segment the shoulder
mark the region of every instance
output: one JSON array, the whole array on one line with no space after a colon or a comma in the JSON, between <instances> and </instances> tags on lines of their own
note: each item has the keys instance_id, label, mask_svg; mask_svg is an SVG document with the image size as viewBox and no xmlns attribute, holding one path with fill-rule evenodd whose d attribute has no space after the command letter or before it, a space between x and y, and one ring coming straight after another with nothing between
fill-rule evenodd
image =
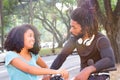
<instances>
[{"instance_id":1,"label":"shoulder","mask_svg":"<svg viewBox=\"0 0 120 80\"><path fill-rule=\"evenodd\" d=\"M65 41L64 45L68 45L68 46L72 45L76 43L77 39L74 35L70 35L70 38L69 36L68 40Z\"/></svg>"},{"instance_id":2,"label":"shoulder","mask_svg":"<svg viewBox=\"0 0 120 80\"><path fill-rule=\"evenodd\" d=\"M104 49L111 46L111 44L107 36L106 36L102 34L98 34L99 36L97 38L97 42L96 43L98 48L103 49Z\"/></svg>"},{"instance_id":3,"label":"shoulder","mask_svg":"<svg viewBox=\"0 0 120 80\"><path fill-rule=\"evenodd\" d=\"M11 57L18 56L18 53L17 53L13 51L7 51L6 53L6 57Z\"/></svg>"},{"instance_id":4,"label":"shoulder","mask_svg":"<svg viewBox=\"0 0 120 80\"><path fill-rule=\"evenodd\" d=\"M17 53L13 51L7 51L6 54L5 61L5 65L7 65L15 58L19 57L18 53Z\"/></svg>"},{"instance_id":5,"label":"shoulder","mask_svg":"<svg viewBox=\"0 0 120 80\"><path fill-rule=\"evenodd\" d=\"M109 41L108 37L105 35L101 33L98 33L96 36L96 38L98 42L101 41L101 42L104 41Z\"/></svg>"}]
</instances>

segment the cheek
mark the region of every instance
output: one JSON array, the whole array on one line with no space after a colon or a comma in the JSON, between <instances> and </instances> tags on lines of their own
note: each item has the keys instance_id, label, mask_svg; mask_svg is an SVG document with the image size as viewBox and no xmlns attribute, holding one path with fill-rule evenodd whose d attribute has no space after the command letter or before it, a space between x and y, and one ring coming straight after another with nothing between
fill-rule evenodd
<instances>
[{"instance_id":1,"label":"cheek","mask_svg":"<svg viewBox=\"0 0 120 80\"><path fill-rule=\"evenodd\" d=\"M25 39L24 41L24 45L25 47L28 43L27 39Z\"/></svg>"},{"instance_id":2,"label":"cheek","mask_svg":"<svg viewBox=\"0 0 120 80\"><path fill-rule=\"evenodd\" d=\"M78 33L82 33L82 29L80 28L78 28L77 31Z\"/></svg>"},{"instance_id":3,"label":"cheek","mask_svg":"<svg viewBox=\"0 0 120 80\"><path fill-rule=\"evenodd\" d=\"M81 30L78 30L78 33L82 33Z\"/></svg>"},{"instance_id":4,"label":"cheek","mask_svg":"<svg viewBox=\"0 0 120 80\"><path fill-rule=\"evenodd\" d=\"M30 42L29 38L25 38L27 39L24 39L24 44L27 45L30 43Z\"/></svg>"}]
</instances>

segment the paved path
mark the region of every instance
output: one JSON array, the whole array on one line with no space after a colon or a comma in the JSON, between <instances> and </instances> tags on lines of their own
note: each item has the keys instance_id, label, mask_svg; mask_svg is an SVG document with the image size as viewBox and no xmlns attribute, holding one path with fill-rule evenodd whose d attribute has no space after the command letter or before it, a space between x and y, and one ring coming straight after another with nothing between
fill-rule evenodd
<instances>
[{"instance_id":1,"label":"paved path","mask_svg":"<svg viewBox=\"0 0 120 80\"><path fill-rule=\"evenodd\" d=\"M109 80L120 80L120 64L118 65L116 65L117 69L116 71L111 71L110 73L111 79Z\"/></svg>"}]
</instances>

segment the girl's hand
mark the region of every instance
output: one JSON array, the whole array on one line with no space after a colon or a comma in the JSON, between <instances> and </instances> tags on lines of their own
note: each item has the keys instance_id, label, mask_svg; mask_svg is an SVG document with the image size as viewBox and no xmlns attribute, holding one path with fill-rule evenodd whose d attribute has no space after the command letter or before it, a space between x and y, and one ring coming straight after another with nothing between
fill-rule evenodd
<instances>
[{"instance_id":1,"label":"girl's hand","mask_svg":"<svg viewBox=\"0 0 120 80\"><path fill-rule=\"evenodd\" d=\"M43 80L50 80L51 76L49 75L44 75L42 79Z\"/></svg>"},{"instance_id":2,"label":"girl's hand","mask_svg":"<svg viewBox=\"0 0 120 80\"><path fill-rule=\"evenodd\" d=\"M69 78L69 74L67 70L63 69L59 69L61 70L58 70L58 74L62 74L60 75L66 80Z\"/></svg>"}]
</instances>

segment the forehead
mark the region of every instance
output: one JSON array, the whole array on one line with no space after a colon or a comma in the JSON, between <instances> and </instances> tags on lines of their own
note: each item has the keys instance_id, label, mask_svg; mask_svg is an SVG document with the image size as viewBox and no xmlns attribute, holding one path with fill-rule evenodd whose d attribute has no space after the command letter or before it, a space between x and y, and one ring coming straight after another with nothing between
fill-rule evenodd
<instances>
[{"instance_id":1,"label":"forehead","mask_svg":"<svg viewBox=\"0 0 120 80\"><path fill-rule=\"evenodd\" d=\"M34 33L32 29L28 29L28 31L27 29L25 33Z\"/></svg>"},{"instance_id":2,"label":"forehead","mask_svg":"<svg viewBox=\"0 0 120 80\"><path fill-rule=\"evenodd\" d=\"M80 28L81 28L81 26L77 21L71 20L70 23L71 27Z\"/></svg>"},{"instance_id":3,"label":"forehead","mask_svg":"<svg viewBox=\"0 0 120 80\"><path fill-rule=\"evenodd\" d=\"M70 25L80 25L76 22L78 21L71 20L70 23Z\"/></svg>"}]
</instances>

